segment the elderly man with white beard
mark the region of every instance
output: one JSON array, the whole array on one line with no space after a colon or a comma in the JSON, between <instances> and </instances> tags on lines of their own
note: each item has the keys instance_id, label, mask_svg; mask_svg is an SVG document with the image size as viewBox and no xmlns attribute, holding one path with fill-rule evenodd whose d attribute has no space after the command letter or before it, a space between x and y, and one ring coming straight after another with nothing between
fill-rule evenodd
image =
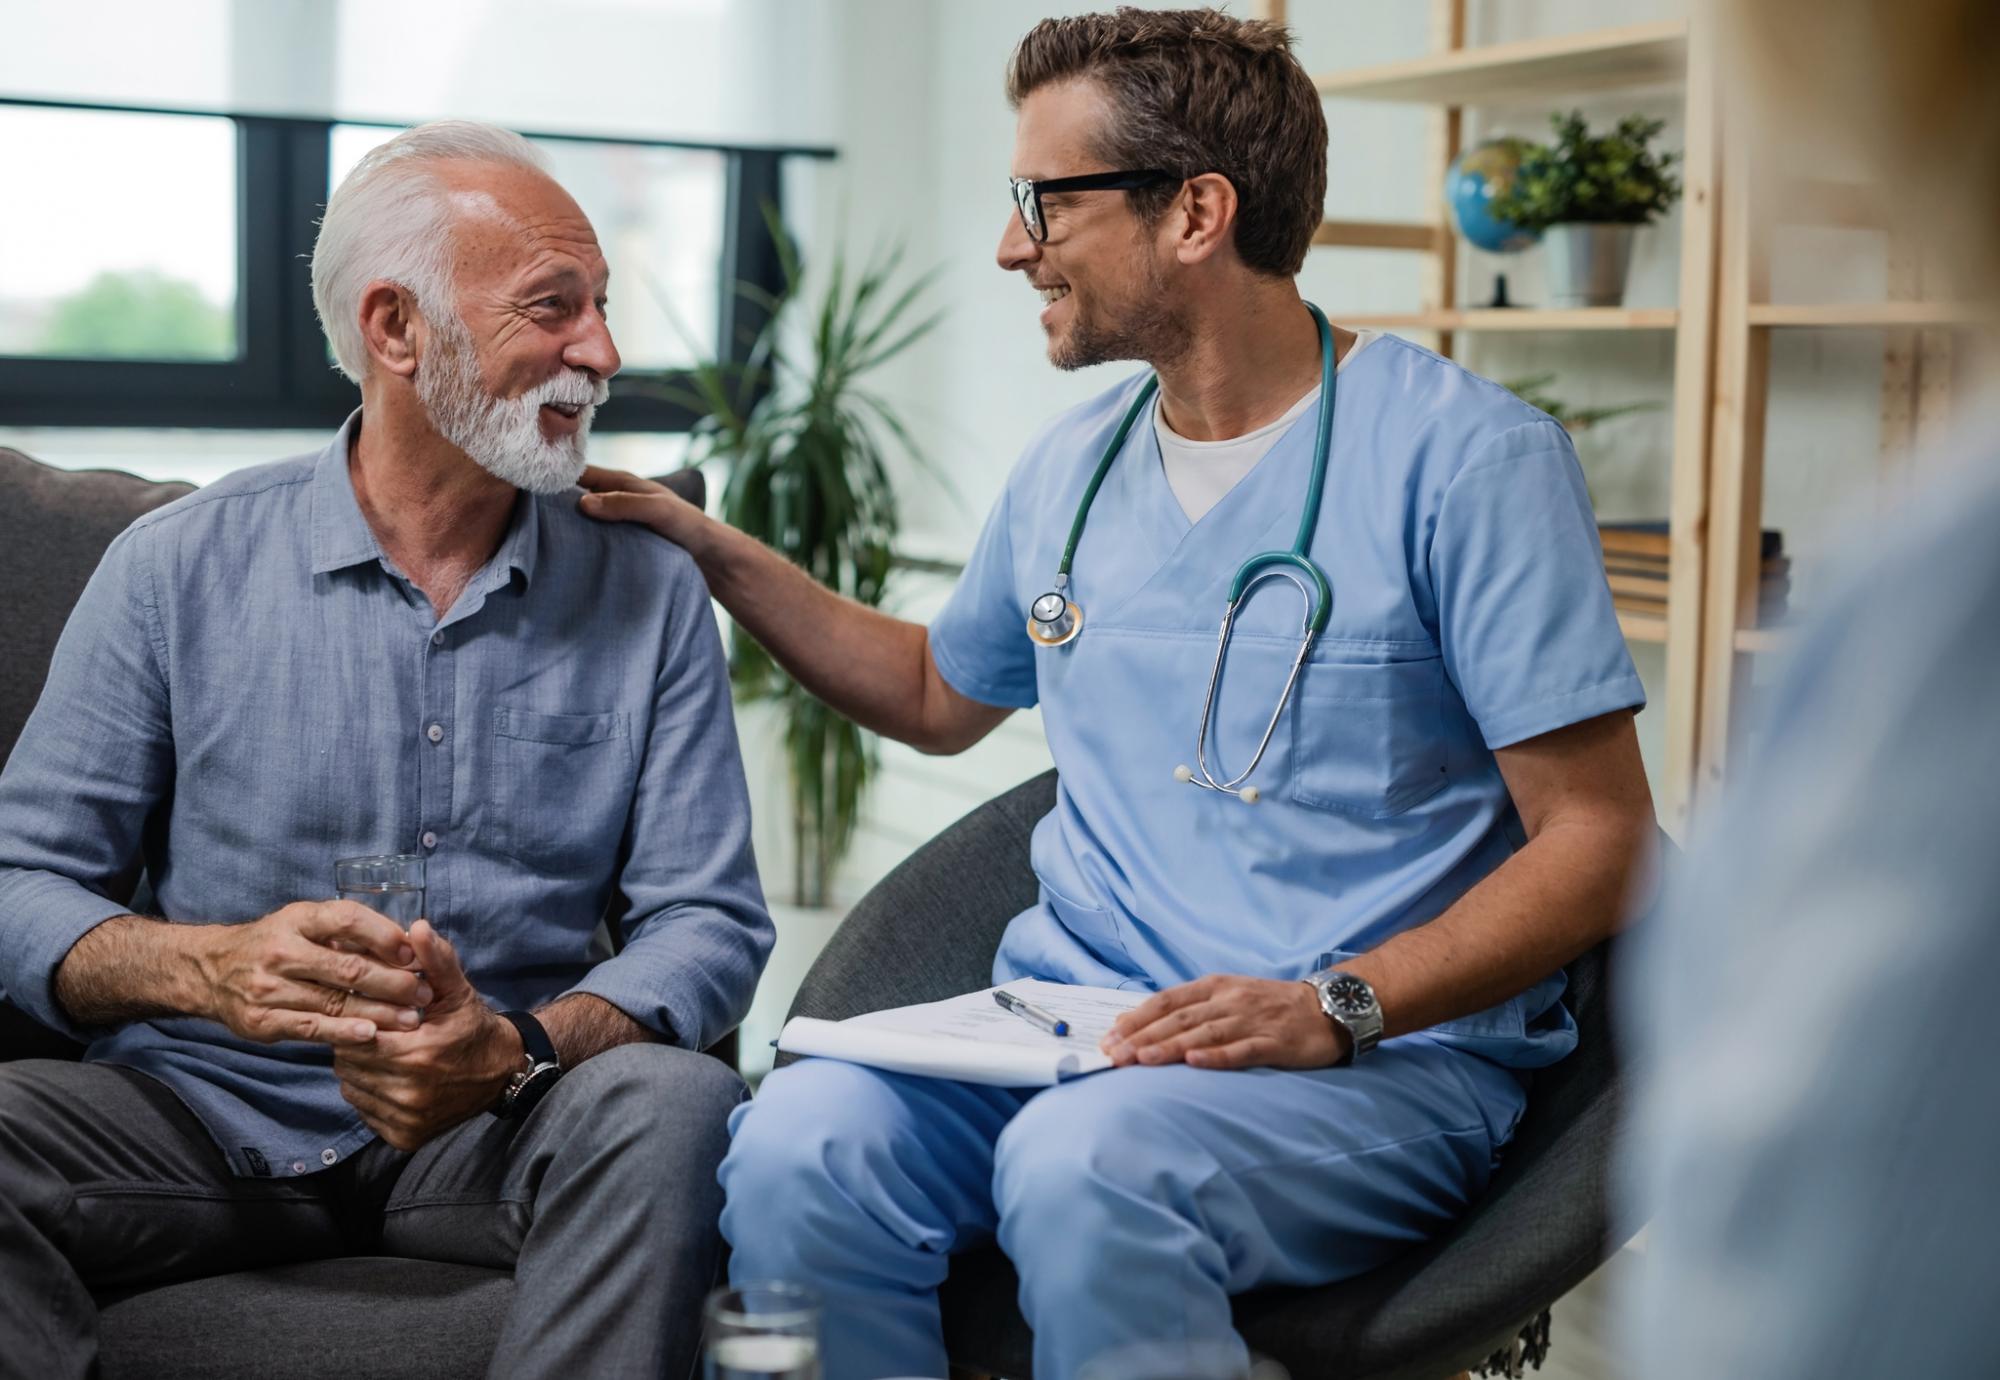
<instances>
[{"instance_id":1,"label":"elderly man with white beard","mask_svg":"<svg viewBox=\"0 0 2000 1380\"><path fill-rule=\"evenodd\" d=\"M698 1304L719 1269L717 1167L742 1081L702 1050L741 1019L773 940L750 849L747 800L716 629L703 582L679 548L575 512L589 422L620 362L605 320L607 270L589 222L517 135L448 122L409 130L367 156L330 199L313 260L314 295L340 367L361 386L362 404L322 452L242 471L139 520L113 543L65 629L43 696L0 780L0 990L46 1024L90 1042L85 1061L0 1064L0 1353L25 1372L80 1378L96 1368L94 1292L281 1261L372 1252L515 1268L517 1287L493 1373L687 1375L698 1343ZM335 858L392 851L427 858L427 915L409 928L330 894ZM623 944L593 966L592 936L607 916ZM157 913L132 913L143 872Z\"/></svg>"}]
</instances>

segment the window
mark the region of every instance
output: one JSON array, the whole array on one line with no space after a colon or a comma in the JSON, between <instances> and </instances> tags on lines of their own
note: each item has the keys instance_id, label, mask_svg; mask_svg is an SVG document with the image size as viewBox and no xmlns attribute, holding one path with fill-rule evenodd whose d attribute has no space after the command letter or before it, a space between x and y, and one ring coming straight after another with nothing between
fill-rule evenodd
<instances>
[{"instance_id":1,"label":"window","mask_svg":"<svg viewBox=\"0 0 2000 1380\"><path fill-rule=\"evenodd\" d=\"M18 107L0 113L0 186L59 190L59 197L20 198L0 222L0 355L77 359L234 360L237 356L237 144L235 124L225 118ZM181 206L179 214L153 217L137 207Z\"/></svg>"},{"instance_id":2,"label":"window","mask_svg":"<svg viewBox=\"0 0 2000 1380\"><path fill-rule=\"evenodd\" d=\"M126 110L0 99L0 185L38 188L33 214L0 216L0 424L59 427L331 428L359 401L357 390L335 371L312 309L308 260L328 192L369 148L394 134L396 127L286 118ZM783 279L763 208L779 206L783 158L830 156L830 150L680 146L665 142L530 134L593 223L612 269L612 321L626 371L595 425L599 431L684 432L697 418L659 393L676 372L722 348L737 358L761 318L734 286L742 281L774 293Z\"/></svg>"}]
</instances>

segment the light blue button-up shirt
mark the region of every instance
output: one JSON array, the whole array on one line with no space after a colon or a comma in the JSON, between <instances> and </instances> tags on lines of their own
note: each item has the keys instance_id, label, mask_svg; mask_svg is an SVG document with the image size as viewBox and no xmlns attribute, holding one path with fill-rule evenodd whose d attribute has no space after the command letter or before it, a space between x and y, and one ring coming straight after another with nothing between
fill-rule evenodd
<instances>
[{"instance_id":1,"label":"light blue button-up shirt","mask_svg":"<svg viewBox=\"0 0 2000 1380\"><path fill-rule=\"evenodd\" d=\"M428 854L428 916L457 948L477 989L499 1009L530 1008L569 992L591 992L679 1044L696 1049L724 1035L745 1013L774 937L752 859L748 806L719 639L704 583L686 553L633 526L595 524L575 511L575 493L520 498L500 547L443 618L384 554L358 508L347 469L358 412L322 452L245 470L141 518L111 545L64 631L41 699L0 779L0 990L42 1022L92 1041L88 1056L162 1078L190 1105L241 1174L314 1173L372 1138L339 1092L327 1047L297 1042L259 1046L203 1019L157 1019L106 1032L77 1029L53 999L53 974L82 934L126 909L143 868L165 917L195 923L250 921L298 898L330 898L336 858L403 850ZM624 940L618 955L592 966L591 937L607 913Z\"/></svg>"}]
</instances>

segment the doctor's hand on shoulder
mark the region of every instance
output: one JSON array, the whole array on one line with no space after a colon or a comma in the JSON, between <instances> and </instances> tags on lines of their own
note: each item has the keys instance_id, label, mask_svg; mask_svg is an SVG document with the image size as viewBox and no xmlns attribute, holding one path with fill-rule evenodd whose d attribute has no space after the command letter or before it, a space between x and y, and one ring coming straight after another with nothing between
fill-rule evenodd
<instances>
[{"instance_id":1,"label":"doctor's hand on shoulder","mask_svg":"<svg viewBox=\"0 0 2000 1380\"><path fill-rule=\"evenodd\" d=\"M1216 1070L1261 1067L1304 1069L1327 1067L1339 1062L1347 1052L1347 1035L1323 1013L1315 990L1302 982L1227 975L1212 975L1160 992L1117 1019L1101 1046L1117 1066L1183 1063Z\"/></svg>"},{"instance_id":2,"label":"doctor's hand on shoulder","mask_svg":"<svg viewBox=\"0 0 2000 1380\"><path fill-rule=\"evenodd\" d=\"M585 469L577 481L586 491L578 507L587 516L601 520L638 523L681 545L703 518L702 511L659 482L619 470L590 466Z\"/></svg>"}]
</instances>

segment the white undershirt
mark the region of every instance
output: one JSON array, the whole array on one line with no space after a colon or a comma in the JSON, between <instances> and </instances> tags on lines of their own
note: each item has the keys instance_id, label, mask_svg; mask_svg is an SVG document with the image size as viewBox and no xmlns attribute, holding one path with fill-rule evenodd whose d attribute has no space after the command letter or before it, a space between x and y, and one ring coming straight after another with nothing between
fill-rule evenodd
<instances>
[{"instance_id":1,"label":"white undershirt","mask_svg":"<svg viewBox=\"0 0 2000 1380\"><path fill-rule=\"evenodd\" d=\"M1289 427L1318 402L1320 390L1317 385L1277 420L1239 437L1207 442L1187 440L1165 423L1161 402L1156 396L1152 413L1166 477L1174 496L1190 522L1199 522L1269 451ZM1381 332L1363 329L1336 367L1337 375Z\"/></svg>"}]
</instances>

